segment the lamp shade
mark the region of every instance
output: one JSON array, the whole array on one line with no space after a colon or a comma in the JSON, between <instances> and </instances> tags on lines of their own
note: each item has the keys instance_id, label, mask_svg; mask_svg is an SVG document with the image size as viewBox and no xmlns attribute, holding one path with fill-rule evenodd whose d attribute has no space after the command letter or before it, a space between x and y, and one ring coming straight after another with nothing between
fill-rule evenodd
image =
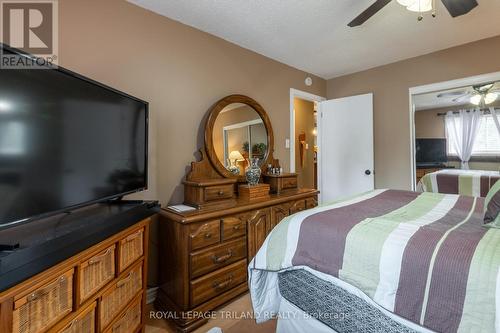
<instances>
[{"instance_id":1,"label":"lamp shade","mask_svg":"<svg viewBox=\"0 0 500 333\"><path fill-rule=\"evenodd\" d=\"M236 150L237 151L231 151L228 158L229 158L229 160L239 161L243 161L245 160L241 153L240 152Z\"/></svg>"}]
</instances>

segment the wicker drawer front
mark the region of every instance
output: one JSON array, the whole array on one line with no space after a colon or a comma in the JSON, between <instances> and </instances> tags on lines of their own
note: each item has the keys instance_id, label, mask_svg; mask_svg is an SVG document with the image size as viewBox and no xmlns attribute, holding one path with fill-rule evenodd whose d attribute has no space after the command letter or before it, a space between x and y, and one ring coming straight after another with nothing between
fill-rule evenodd
<instances>
[{"instance_id":1,"label":"wicker drawer front","mask_svg":"<svg viewBox=\"0 0 500 333\"><path fill-rule=\"evenodd\" d=\"M111 325L109 329L104 332L107 333L132 333L136 331L141 322L141 318L142 312L141 313L142 297L138 296L131 305L119 319Z\"/></svg>"},{"instance_id":2,"label":"wicker drawer front","mask_svg":"<svg viewBox=\"0 0 500 333\"><path fill-rule=\"evenodd\" d=\"M56 332L61 333L92 333L96 332L95 323L95 313L96 303L93 303L92 305L85 309L62 329Z\"/></svg>"},{"instance_id":3,"label":"wicker drawer front","mask_svg":"<svg viewBox=\"0 0 500 333\"><path fill-rule=\"evenodd\" d=\"M247 274L246 259L245 259L211 273L191 282L191 305L196 306L247 281Z\"/></svg>"},{"instance_id":4,"label":"wicker drawer front","mask_svg":"<svg viewBox=\"0 0 500 333\"><path fill-rule=\"evenodd\" d=\"M209 222L202 224L198 224L190 226L190 235L191 249L194 250L218 243L220 242L220 223L219 219L214 221Z\"/></svg>"},{"instance_id":5,"label":"wicker drawer front","mask_svg":"<svg viewBox=\"0 0 500 333\"><path fill-rule=\"evenodd\" d=\"M222 240L225 241L229 239L235 238L246 235L246 222L244 218L240 218L236 216L237 217L227 217L222 219Z\"/></svg>"},{"instance_id":6,"label":"wicker drawer front","mask_svg":"<svg viewBox=\"0 0 500 333\"><path fill-rule=\"evenodd\" d=\"M73 269L56 278L49 281L44 285L27 295L23 296L15 301L13 315L13 333L34 333L44 331L54 325L66 315L72 311L73 283Z\"/></svg>"},{"instance_id":7,"label":"wicker drawer front","mask_svg":"<svg viewBox=\"0 0 500 333\"><path fill-rule=\"evenodd\" d=\"M204 190L205 201L211 201L215 200L228 199L233 197L234 195L234 187L231 183L230 185L222 185L206 187Z\"/></svg>"},{"instance_id":8,"label":"wicker drawer front","mask_svg":"<svg viewBox=\"0 0 500 333\"><path fill-rule=\"evenodd\" d=\"M209 249L196 252L190 255L191 266L191 277L192 279L215 270L247 257L246 256L247 249L246 244L246 238L243 237L231 242L224 243L218 246L209 248Z\"/></svg>"},{"instance_id":9,"label":"wicker drawer front","mask_svg":"<svg viewBox=\"0 0 500 333\"><path fill-rule=\"evenodd\" d=\"M107 326L113 319L134 297L142 288L142 261L140 265L134 268L124 277L120 279L107 291L101 296L100 305L100 316L101 328Z\"/></svg>"},{"instance_id":10,"label":"wicker drawer front","mask_svg":"<svg viewBox=\"0 0 500 333\"><path fill-rule=\"evenodd\" d=\"M119 272L123 271L127 268L143 255L144 249L144 228L133 232L120 241L119 256Z\"/></svg>"},{"instance_id":11,"label":"wicker drawer front","mask_svg":"<svg viewBox=\"0 0 500 333\"><path fill-rule=\"evenodd\" d=\"M79 272L79 278L80 304L81 304L106 284L114 278L115 274L115 245L114 245L92 257L80 264L78 268Z\"/></svg>"}]
</instances>

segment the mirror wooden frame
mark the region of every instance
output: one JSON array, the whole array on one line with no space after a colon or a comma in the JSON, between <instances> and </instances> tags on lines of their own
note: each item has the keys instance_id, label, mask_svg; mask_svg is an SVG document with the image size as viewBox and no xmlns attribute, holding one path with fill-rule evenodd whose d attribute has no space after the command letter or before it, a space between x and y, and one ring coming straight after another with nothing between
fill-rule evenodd
<instances>
[{"instance_id":1,"label":"mirror wooden frame","mask_svg":"<svg viewBox=\"0 0 500 333\"><path fill-rule=\"evenodd\" d=\"M266 112L261 105L251 98L243 95L230 95L218 101L211 110L207 119L205 127L205 147L207 155L212 165L220 175L226 178L238 178L238 181L245 181L245 175L234 176L219 160L214 147L213 136L213 131L216 119L223 109L229 105L235 103L239 103L247 105L254 109L259 115L263 122L267 132L267 137L268 145L266 154L261 165L261 169L263 172L267 170L267 165L273 163L274 141L274 136L270 120Z\"/></svg>"}]
</instances>

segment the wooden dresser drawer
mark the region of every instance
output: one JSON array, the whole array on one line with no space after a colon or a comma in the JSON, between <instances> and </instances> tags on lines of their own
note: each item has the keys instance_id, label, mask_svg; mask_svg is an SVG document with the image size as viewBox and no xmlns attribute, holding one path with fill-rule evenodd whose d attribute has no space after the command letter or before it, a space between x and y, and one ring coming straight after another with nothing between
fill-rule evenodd
<instances>
[{"instance_id":1,"label":"wooden dresser drawer","mask_svg":"<svg viewBox=\"0 0 500 333\"><path fill-rule=\"evenodd\" d=\"M234 238L240 237L246 235L246 219L242 218L236 216L234 217L226 217L221 220L222 224L222 240L225 241Z\"/></svg>"},{"instance_id":2,"label":"wooden dresser drawer","mask_svg":"<svg viewBox=\"0 0 500 333\"><path fill-rule=\"evenodd\" d=\"M284 190L289 189L293 189L298 187L298 182L296 177L288 177L282 179L282 189Z\"/></svg>"},{"instance_id":3,"label":"wooden dresser drawer","mask_svg":"<svg viewBox=\"0 0 500 333\"><path fill-rule=\"evenodd\" d=\"M206 223L200 224L190 226L190 234L189 236L192 250L202 248L211 245L216 244L220 242L220 220L215 220Z\"/></svg>"},{"instance_id":4,"label":"wooden dresser drawer","mask_svg":"<svg viewBox=\"0 0 500 333\"><path fill-rule=\"evenodd\" d=\"M231 183L231 185L222 185L206 187L204 190L204 197L205 201L211 201L215 200L228 199L233 197L234 195L234 187Z\"/></svg>"},{"instance_id":5,"label":"wooden dresser drawer","mask_svg":"<svg viewBox=\"0 0 500 333\"><path fill-rule=\"evenodd\" d=\"M193 253L190 256L191 278L193 279L202 275L210 272L242 259L246 258L246 252L247 250L245 237L240 237L242 238L213 247Z\"/></svg>"},{"instance_id":6,"label":"wooden dresser drawer","mask_svg":"<svg viewBox=\"0 0 500 333\"><path fill-rule=\"evenodd\" d=\"M196 306L224 292L247 281L247 262L246 259L235 263L190 282L191 286L191 305Z\"/></svg>"},{"instance_id":7,"label":"wooden dresser drawer","mask_svg":"<svg viewBox=\"0 0 500 333\"><path fill-rule=\"evenodd\" d=\"M318 206L318 200L315 198L307 198L306 201L306 209L310 209Z\"/></svg>"},{"instance_id":8,"label":"wooden dresser drawer","mask_svg":"<svg viewBox=\"0 0 500 333\"><path fill-rule=\"evenodd\" d=\"M143 255L144 251L144 228L141 228L124 237L119 243L118 256L118 271L121 273Z\"/></svg>"},{"instance_id":9,"label":"wooden dresser drawer","mask_svg":"<svg viewBox=\"0 0 500 333\"><path fill-rule=\"evenodd\" d=\"M300 200L294 202L290 209L290 214L294 214L298 212L302 211L306 209L306 201L304 200Z\"/></svg>"},{"instance_id":10,"label":"wooden dresser drawer","mask_svg":"<svg viewBox=\"0 0 500 333\"><path fill-rule=\"evenodd\" d=\"M34 333L44 331L52 326L72 311L73 281L74 270L72 269L54 279L48 281L41 286L26 295L22 295L15 299L13 315L13 333Z\"/></svg>"},{"instance_id":11,"label":"wooden dresser drawer","mask_svg":"<svg viewBox=\"0 0 500 333\"><path fill-rule=\"evenodd\" d=\"M89 307L82 309L79 314L72 320L68 323L61 329L56 331L58 333L92 333L96 332L95 322L95 315L96 303L92 303Z\"/></svg>"},{"instance_id":12,"label":"wooden dresser drawer","mask_svg":"<svg viewBox=\"0 0 500 333\"><path fill-rule=\"evenodd\" d=\"M78 269L78 278L79 302L81 304L115 277L115 250L116 246L112 245L103 251L94 255L88 259L79 264Z\"/></svg>"},{"instance_id":13,"label":"wooden dresser drawer","mask_svg":"<svg viewBox=\"0 0 500 333\"><path fill-rule=\"evenodd\" d=\"M99 312L101 327L102 328L106 327L113 319L137 294L142 288L142 261L140 264L132 268L129 272L119 279L114 285L104 292L100 299Z\"/></svg>"},{"instance_id":14,"label":"wooden dresser drawer","mask_svg":"<svg viewBox=\"0 0 500 333\"><path fill-rule=\"evenodd\" d=\"M141 313L142 294L139 294L136 298L120 317L104 332L107 333L132 333L136 331L141 322L142 312Z\"/></svg>"}]
</instances>

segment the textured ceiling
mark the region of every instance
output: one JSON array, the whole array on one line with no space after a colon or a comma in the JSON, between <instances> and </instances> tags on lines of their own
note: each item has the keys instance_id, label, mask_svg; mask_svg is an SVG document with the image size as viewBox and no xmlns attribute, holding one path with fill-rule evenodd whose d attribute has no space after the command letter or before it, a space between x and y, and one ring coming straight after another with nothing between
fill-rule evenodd
<instances>
[{"instance_id":1,"label":"textured ceiling","mask_svg":"<svg viewBox=\"0 0 500 333\"><path fill-rule=\"evenodd\" d=\"M428 13L422 22L416 22L417 14L408 11L394 0L371 19L360 27L348 28L346 24L370 5L374 0L130 0L128 1L170 18L204 31L251 50L294 67L327 79L367 69L500 34L500 0L478 0L480 5L467 15L453 19L438 0L438 18L432 19Z\"/></svg>"}]
</instances>

